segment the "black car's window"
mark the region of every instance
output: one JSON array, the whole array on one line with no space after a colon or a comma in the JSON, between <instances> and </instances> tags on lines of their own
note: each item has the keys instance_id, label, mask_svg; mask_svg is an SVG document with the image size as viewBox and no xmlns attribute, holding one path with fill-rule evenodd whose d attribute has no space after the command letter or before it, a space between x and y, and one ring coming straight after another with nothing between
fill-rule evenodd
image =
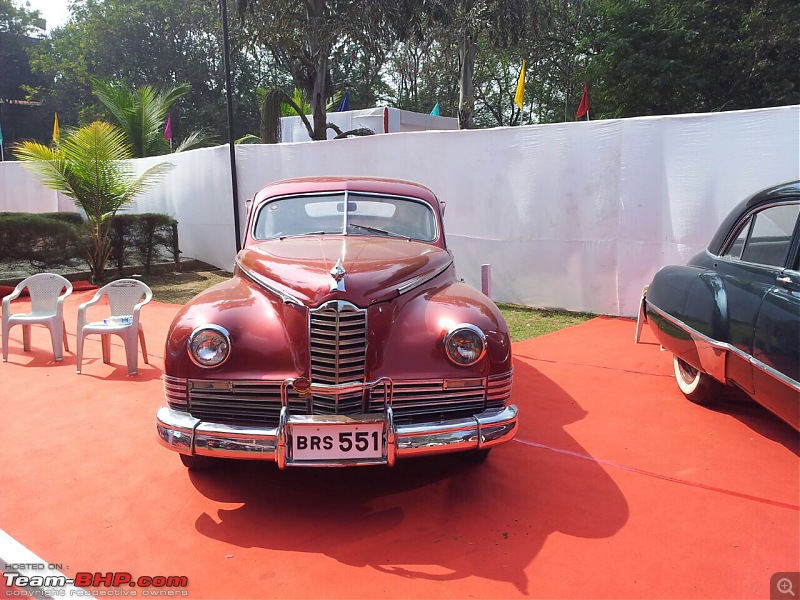
<instances>
[{"instance_id":1,"label":"black car's window","mask_svg":"<svg viewBox=\"0 0 800 600\"><path fill-rule=\"evenodd\" d=\"M352 193L347 194L346 208L344 193L280 198L267 203L260 208L254 226L254 236L261 240L303 235L324 234L338 234L401 237L423 241L434 241L437 237L437 224L435 215L429 204L409 198Z\"/></svg>"},{"instance_id":2,"label":"black car's window","mask_svg":"<svg viewBox=\"0 0 800 600\"><path fill-rule=\"evenodd\" d=\"M743 225L739 233L724 255L733 258L737 258L743 261L775 267L783 267L792 242L792 237L800 210L800 204L784 204L766 208L755 214Z\"/></svg>"},{"instance_id":3,"label":"black car's window","mask_svg":"<svg viewBox=\"0 0 800 600\"><path fill-rule=\"evenodd\" d=\"M745 245L746 240L749 235L753 221L752 217L745 222L736 238L733 242L728 250L724 255L734 258L741 259L742 251Z\"/></svg>"}]
</instances>

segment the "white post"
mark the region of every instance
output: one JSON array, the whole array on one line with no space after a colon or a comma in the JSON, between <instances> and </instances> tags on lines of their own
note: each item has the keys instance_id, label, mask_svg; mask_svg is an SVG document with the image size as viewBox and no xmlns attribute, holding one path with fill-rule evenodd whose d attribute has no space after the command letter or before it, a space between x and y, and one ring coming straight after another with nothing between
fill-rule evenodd
<instances>
[{"instance_id":1,"label":"white post","mask_svg":"<svg viewBox=\"0 0 800 600\"><path fill-rule=\"evenodd\" d=\"M491 264L482 264L481 267L481 286L482 291L487 297L491 298Z\"/></svg>"}]
</instances>

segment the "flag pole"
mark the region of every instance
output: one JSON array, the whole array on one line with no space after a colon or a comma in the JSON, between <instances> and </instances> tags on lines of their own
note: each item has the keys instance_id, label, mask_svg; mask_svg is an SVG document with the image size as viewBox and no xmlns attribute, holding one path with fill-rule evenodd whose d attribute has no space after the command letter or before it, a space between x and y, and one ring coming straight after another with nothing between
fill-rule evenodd
<instances>
[{"instance_id":1,"label":"flag pole","mask_svg":"<svg viewBox=\"0 0 800 600\"><path fill-rule=\"evenodd\" d=\"M220 0L219 5L221 12L223 36L223 59L225 74L225 79L227 114L227 126L231 180L235 246L237 253L242 249L238 194L238 186L236 164L234 130L234 118L232 100L232 84L231 75L229 29L228 25L227 0Z\"/></svg>"}]
</instances>

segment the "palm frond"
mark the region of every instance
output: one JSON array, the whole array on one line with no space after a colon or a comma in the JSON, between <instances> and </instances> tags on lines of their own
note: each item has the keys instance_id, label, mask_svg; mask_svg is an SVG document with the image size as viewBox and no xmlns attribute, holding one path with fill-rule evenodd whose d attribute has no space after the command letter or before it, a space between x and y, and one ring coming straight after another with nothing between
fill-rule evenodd
<instances>
[{"instance_id":1,"label":"palm frond","mask_svg":"<svg viewBox=\"0 0 800 600\"><path fill-rule=\"evenodd\" d=\"M13 150L15 157L23 161L23 166L38 176L46 187L59 191L70 197L74 197L74 191L65 173L65 167L63 153L58 149L49 147L35 141L26 141L17 145Z\"/></svg>"},{"instance_id":2,"label":"palm frond","mask_svg":"<svg viewBox=\"0 0 800 600\"><path fill-rule=\"evenodd\" d=\"M245 135L235 140L234 144L258 144L262 143L261 138L253 134L245 134Z\"/></svg>"},{"instance_id":3,"label":"palm frond","mask_svg":"<svg viewBox=\"0 0 800 600\"><path fill-rule=\"evenodd\" d=\"M210 130L204 129L191 132L175 149L176 153L204 146L211 145L216 142L216 136Z\"/></svg>"},{"instance_id":4,"label":"palm frond","mask_svg":"<svg viewBox=\"0 0 800 600\"><path fill-rule=\"evenodd\" d=\"M127 183L125 194L125 204L129 203L136 196L150 189L165 175L175 168L174 164L166 162L162 162L151 167L134 180Z\"/></svg>"}]
</instances>

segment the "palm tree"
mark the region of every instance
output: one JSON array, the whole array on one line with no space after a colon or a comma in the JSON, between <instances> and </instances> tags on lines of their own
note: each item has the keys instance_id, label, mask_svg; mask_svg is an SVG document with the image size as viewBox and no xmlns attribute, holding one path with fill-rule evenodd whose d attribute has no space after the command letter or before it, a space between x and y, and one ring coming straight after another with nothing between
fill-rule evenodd
<instances>
[{"instance_id":1,"label":"palm tree","mask_svg":"<svg viewBox=\"0 0 800 600\"><path fill-rule=\"evenodd\" d=\"M163 90L157 90L151 86L146 85L134 90L101 79L92 79L94 92L107 111L113 122L123 130L131 146L134 158L161 155L172 151L163 136L166 118L171 106L179 99L191 90L191 85L185 83ZM202 145L212 141L213 135L205 130L191 132L174 151L178 152Z\"/></svg>"},{"instance_id":2,"label":"palm tree","mask_svg":"<svg viewBox=\"0 0 800 600\"><path fill-rule=\"evenodd\" d=\"M117 211L132 201L135 196L147 190L175 165L168 163L160 163L150 168L138 177L134 176L131 161L132 153L123 131L108 123L97 121L78 129L69 131L59 145L51 147L32 141L23 142L15 147L14 155L24 162L26 167L38 175L45 186L63 193L74 200L76 205L85 212L91 241L87 253L93 283L99 283L102 279L106 263L111 253L109 233L112 220Z\"/></svg>"}]
</instances>

